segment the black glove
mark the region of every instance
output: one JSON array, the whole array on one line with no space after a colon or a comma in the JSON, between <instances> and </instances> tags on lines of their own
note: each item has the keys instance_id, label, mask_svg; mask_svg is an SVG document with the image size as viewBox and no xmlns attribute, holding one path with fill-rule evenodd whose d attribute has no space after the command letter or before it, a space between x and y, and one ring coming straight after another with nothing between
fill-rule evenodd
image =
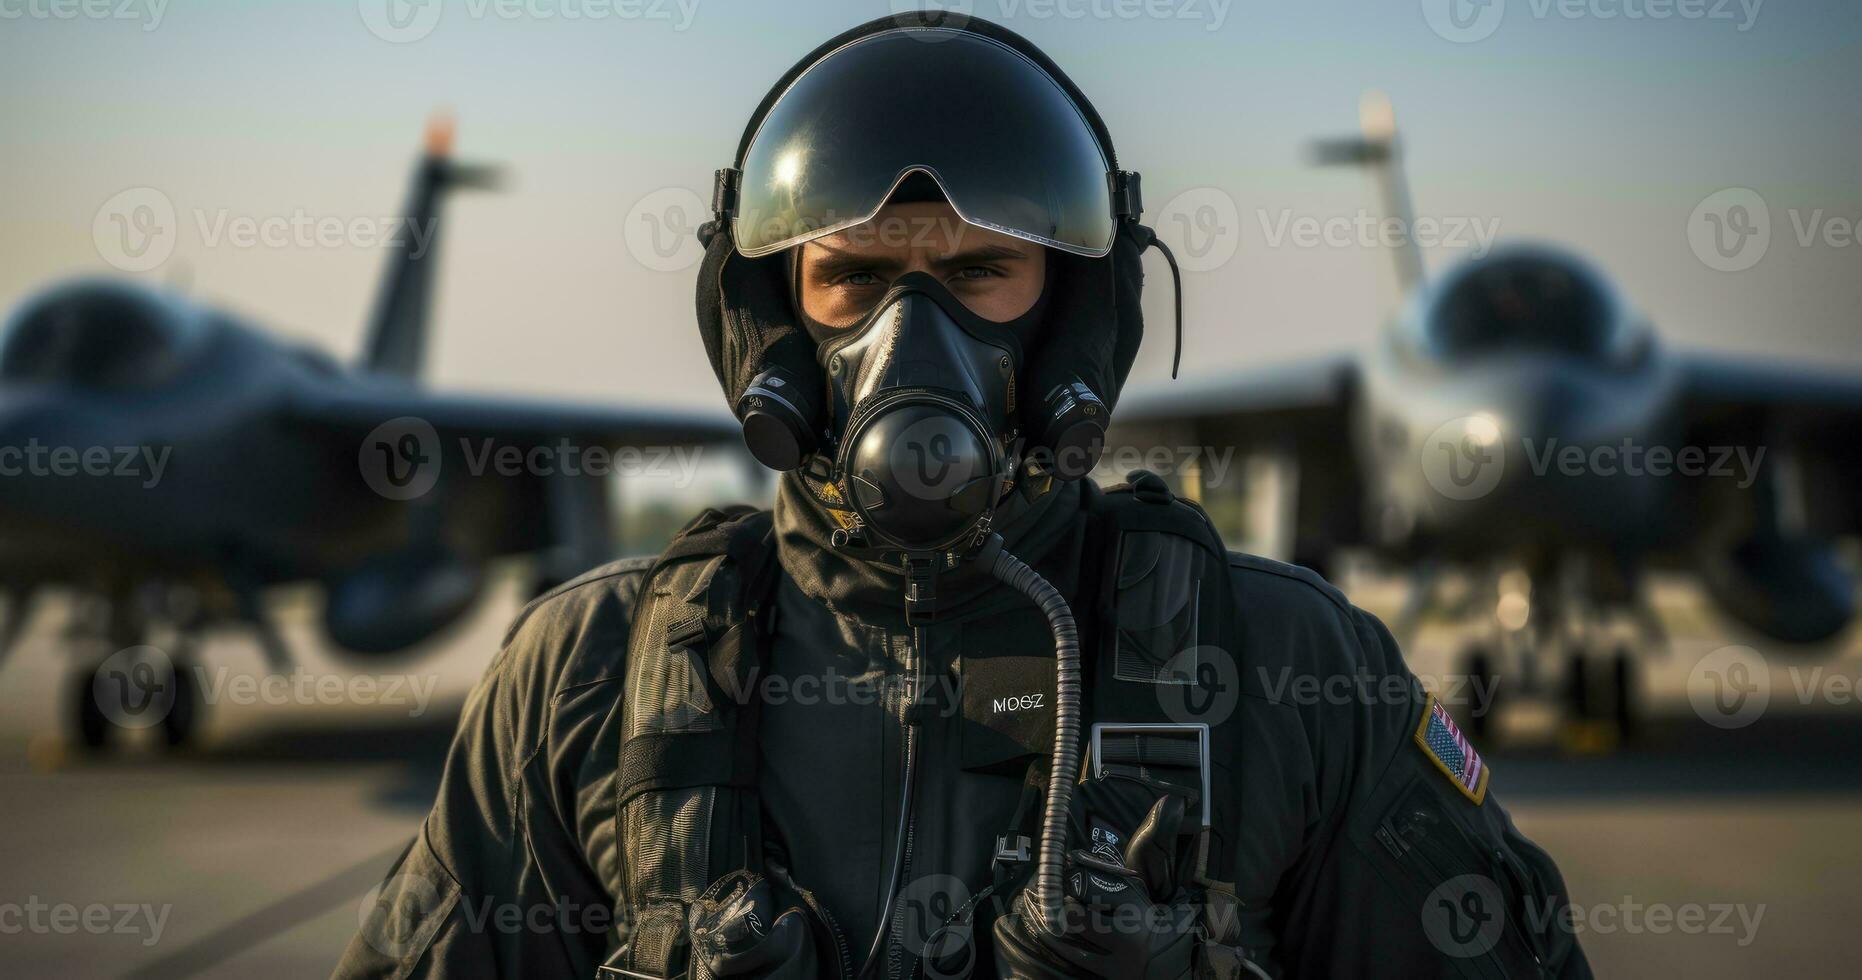
<instances>
[{"instance_id":1,"label":"black glove","mask_svg":"<svg viewBox=\"0 0 1862 980\"><path fill-rule=\"evenodd\" d=\"M1198 909L1182 886L1189 853L1184 839L1185 799L1173 793L1157 798L1127 839L1100 815L1120 807L1095 805L1129 800L1133 782L1119 788L1098 780L1076 787L1072 840L1088 845L1069 850L1063 870L1064 910L1061 924L1043 924L1029 887L1016 897L1009 912L995 922L994 937L998 975L1004 978L1059 978L1100 977L1121 980L1177 980L1190 977L1200 933L1197 927Z\"/></svg>"},{"instance_id":2,"label":"black glove","mask_svg":"<svg viewBox=\"0 0 1862 980\"><path fill-rule=\"evenodd\" d=\"M808 921L803 910L794 906L778 916L770 883L759 875L740 870L714 883L689 909L688 928L692 943L691 974L693 980L716 978L767 978L771 980L813 980L819 973Z\"/></svg>"}]
</instances>

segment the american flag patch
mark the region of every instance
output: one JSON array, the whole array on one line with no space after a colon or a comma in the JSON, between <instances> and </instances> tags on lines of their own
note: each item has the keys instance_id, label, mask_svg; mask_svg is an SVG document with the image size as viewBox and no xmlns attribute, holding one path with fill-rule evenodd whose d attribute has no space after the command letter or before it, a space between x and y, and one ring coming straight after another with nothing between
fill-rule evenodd
<instances>
[{"instance_id":1,"label":"american flag patch","mask_svg":"<svg viewBox=\"0 0 1862 980\"><path fill-rule=\"evenodd\" d=\"M1461 732L1445 708L1435 696L1429 695L1427 708L1413 738L1417 744L1449 780L1478 807L1484 800L1489 770L1482 758Z\"/></svg>"}]
</instances>

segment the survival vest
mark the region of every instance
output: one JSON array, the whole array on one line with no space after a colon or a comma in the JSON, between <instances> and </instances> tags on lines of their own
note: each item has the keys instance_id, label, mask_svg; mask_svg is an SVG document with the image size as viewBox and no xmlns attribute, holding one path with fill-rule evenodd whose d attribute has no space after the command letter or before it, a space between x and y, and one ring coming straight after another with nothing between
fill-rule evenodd
<instances>
[{"instance_id":1,"label":"survival vest","mask_svg":"<svg viewBox=\"0 0 1862 980\"><path fill-rule=\"evenodd\" d=\"M742 870L764 871L756 744L759 701L748 693L764 668L770 645L768 622L778 574L771 513L744 507L706 511L679 533L643 581L627 652L616 820L622 848L623 922L603 977L674 978L688 973L688 912L712 884ZM1087 748L1083 776L1122 774L1180 793L1205 816L1196 868L1208 941L1231 942L1235 845L1241 817L1237 672L1227 551L1202 508L1173 495L1159 476L1136 470L1126 484L1104 490L1085 487L1082 594L1074 599L1084 638ZM817 931L817 949L848 977L858 966L832 926ZM789 895L832 923L827 914L794 882L782 882Z\"/></svg>"}]
</instances>

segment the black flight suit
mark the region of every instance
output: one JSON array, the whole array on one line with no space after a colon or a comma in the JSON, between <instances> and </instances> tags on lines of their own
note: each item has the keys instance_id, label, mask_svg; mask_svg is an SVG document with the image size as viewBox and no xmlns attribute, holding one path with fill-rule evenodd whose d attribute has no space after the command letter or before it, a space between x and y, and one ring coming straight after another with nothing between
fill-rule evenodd
<instances>
[{"instance_id":1,"label":"black flight suit","mask_svg":"<svg viewBox=\"0 0 1862 980\"><path fill-rule=\"evenodd\" d=\"M1242 948L1271 977L1590 976L1588 966L1562 916L1564 885L1550 857L1520 834L1491 793L1476 805L1417 742L1427 702L1386 628L1309 571L1253 557L1232 554L1228 573L1239 626L1237 723L1245 725L1247 752L1238 764L1246 791L1235 810ZM615 803L623 660L646 559L599 568L530 605L519 617L465 709L434 808L385 885L395 915L360 931L337 968L336 977L592 977L608 953L621 874ZM763 806L795 878L827 905L858 962L873 937L890 863L901 765L898 682L910 641L892 595L823 595L839 579L816 572L808 544L786 534L761 732ZM996 597L931 628L928 675L946 698L923 730L906 882L935 880L973 889L988 880L992 844L1018 803L1033 733L979 721L976 700L1015 694L1023 672L980 655L1012 647L1052 661L1046 622L1025 599ZM1049 549L1036 567L1070 595L1080 596L1078 541ZM882 975L908 975L909 957L895 949ZM1078 507L1077 491L1059 505Z\"/></svg>"}]
</instances>

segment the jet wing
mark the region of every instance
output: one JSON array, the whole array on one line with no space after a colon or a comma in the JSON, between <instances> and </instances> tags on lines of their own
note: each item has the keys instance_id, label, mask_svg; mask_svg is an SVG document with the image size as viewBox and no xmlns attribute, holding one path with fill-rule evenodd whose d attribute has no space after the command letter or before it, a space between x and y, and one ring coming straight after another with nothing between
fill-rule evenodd
<instances>
[{"instance_id":1,"label":"jet wing","mask_svg":"<svg viewBox=\"0 0 1862 980\"><path fill-rule=\"evenodd\" d=\"M1802 530L1823 538L1862 535L1862 376L1799 365L1736 359L1725 355L1695 354L1681 356L1683 421L1690 444L1707 448L1740 447L1752 454L1764 451L1763 465L1777 478L1782 503Z\"/></svg>"},{"instance_id":2,"label":"jet wing","mask_svg":"<svg viewBox=\"0 0 1862 980\"><path fill-rule=\"evenodd\" d=\"M1356 362L1347 356L1335 356L1267 368L1132 389L1122 395L1115 412L1119 423L1153 423L1168 420L1226 427L1249 438L1278 439L1285 425L1303 422L1324 422L1342 409L1357 380Z\"/></svg>"},{"instance_id":3,"label":"jet wing","mask_svg":"<svg viewBox=\"0 0 1862 980\"><path fill-rule=\"evenodd\" d=\"M1350 419L1360 377L1356 360L1337 356L1127 391L1116 406L1106 454L1116 467L1126 458L1149 468L1152 460L1177 459L1190 452L1262 455L1290 460L1296 469L1291 550L1295 560L1314 565L1335 548L1362 542L1363 480L1350 435ZM1244 466L1226 467L1228 488L1209 481L1210 469L1197 473L1199 486L1190 488L1181 474L1175 481L1180 489L1211 498L1246 494Z\"/></svg>"},{"instance_id":4,"label":"jet wing","mask_svg":"<svg viewBox=\"0 0 1862 980\"><path fill-rule=\"evenodd\" d=\"M532 553L541 555L540 583L561 582L611 557L616 550L612 494L636 478L690 480L705 452L741 445L741 427L726 413L624 407L429 392L392 379L362 378L336 386L298 392L286 399L285 424L307 428L334 468L351 468L366 497L376 494L407 503L404 520L441 522L450 548L470 559Z\"/></svg>"},{"instance_id":5,"label":"jet wing","mask_svg":"<svg viewBox=\"0 0 1862 980\"><path fill-rule=\"evenodd\" d=\"M411 418L427 422L442 439L490 439L501 445L554 445L566 438L578 446L643 447L728 444L740 439L741 427L726 413L597 405L472 395L440 394L399 384L359 384L301 395L294 399L287 412L295 421L362 435L392 420Z\"/></svg>"}]
</instances>

